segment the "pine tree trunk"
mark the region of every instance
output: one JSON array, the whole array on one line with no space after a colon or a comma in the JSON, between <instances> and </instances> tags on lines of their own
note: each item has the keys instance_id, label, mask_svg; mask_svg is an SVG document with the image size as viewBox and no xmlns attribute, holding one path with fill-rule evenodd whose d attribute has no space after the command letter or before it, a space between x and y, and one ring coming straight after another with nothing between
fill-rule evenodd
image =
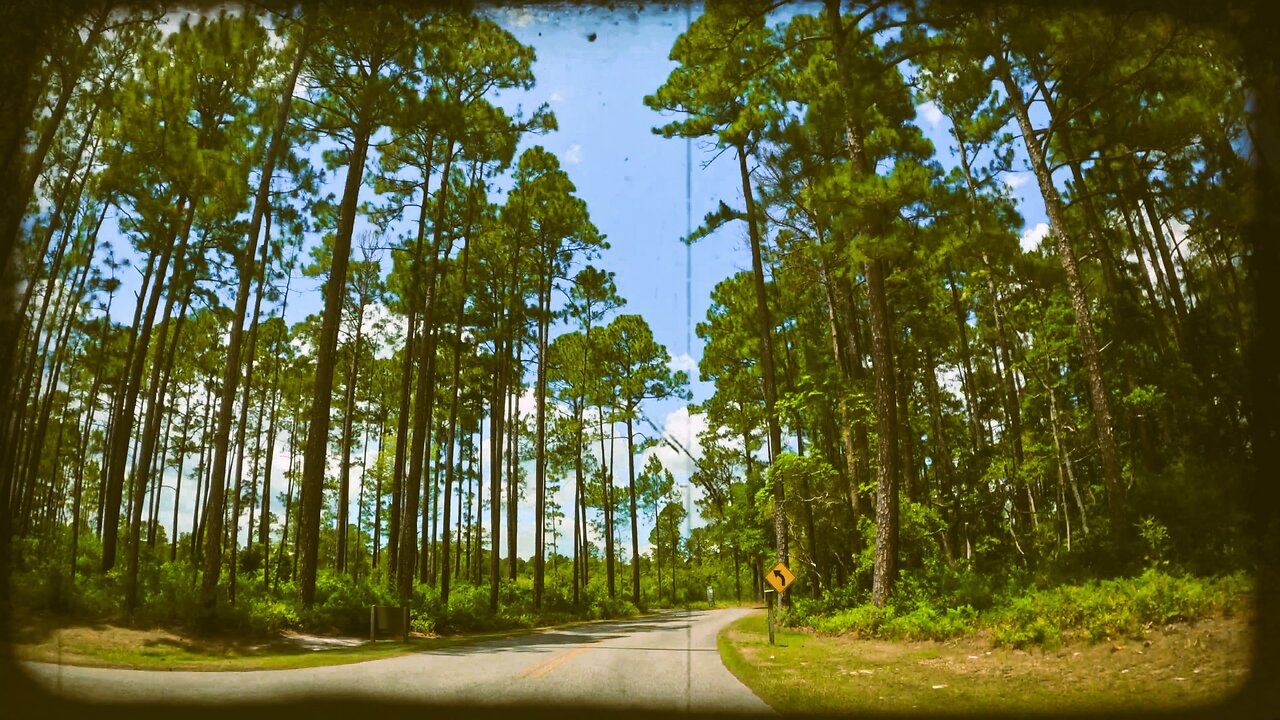
<instances>
[{"instance_id":1,"label":"pine tree trunk","mask_svg":"<svg viewBox=\"0 0 1280 720\"><path fill-rule=\"evenodd\" d=\"M374 493L374 527L372 568L377 569L380 558L382 535L381 536L382 524L381 509L384 492L382 475L380 472L377 478L377 486ZM378 437L378 449L375 457L381 459L386 431L385 423L386 415L384 410L381 421Z\"/></svg>"},{"instance_id":2,"label":"pine tree trunk","mask_svg":"<svg viewBox=\"0 0 1280 720\"><path fill-rule=\"evenodd\" d=\"M417 545L418 494L421 488L435 391L434 364L435 349L433 321L439 258L442 252L447 257L450 249L444 247L445 213L448 203L449 177L454 157L455 144L451 139L448 144L442 171L442 182L436 196L437 216L435 222L435 236L425 278L420 279L425 285L422 301L422 327L417 356L419 374L416 384L410 462L405 485L399 543L400 549L398 560L397 588L400 599L407 602L411 597L415 576L414 567L419 555L415 552ZM421 268L421 255L417 259L417 267ZM447 601L447 595L442 593L442 600Z\"/></svg>"},{"instance_id":3,"label":"pine tree trunk","mask_svg":"<svg viewBox=\"0 0 1280 720\"><path fill-rule=\"evenodd\" d=\"M61 87L56 103L33 152L27 156L24 166L21 170L19 187L14 197L17 201L11 203L15 211L12 218L7 219L0 251L0 275L4 274L3 269L20 234L23 211L33 194L35 186L43 168L44 160L51 148L90 53L96 45L110 16L109 12L101 11L77 51L72 56L61 58L59 77Z\"/></svg>"},{"instance_id":4,"label":"pine tree trunk","mask_svg":"<svg viewBox=\"0 0 1280 720\"><path fill-rule=\"evenodd\" d=\"M519 439L520 431L523 426L520 420L518 403L523 372L522 355L523 348L516 330L508 326L508 354L512 345L516 345L514 365L507 365L510 373L504 387L510 387L509 418L506 425L506 435L508 440L507 463L507 529L508 577L513 583L516 579L518 567L517 544L517 528L518 497ZM544 530L535 527L535 539L540 538ZM513 293L513 297L519 297L518 293Z\"/></svg>"},{"instance_id":5,"label":"pine tree trunk","mask_svg":"<svg viewBox=\"0 0 1280 720\"><path fill-rule=\"evenodd\" d=\"M1006 433L1012 453L1013 463L1012 476L1009 480L1011 496L1017 516L1014 526L1018 532L1025 532L1033 520L1030 507L1022 491L1022 468L1024 464L1024 449L1022 441L1021 403L1014 376L1013 363L1008 335L1005 328L1003 313L1003 302L990 271L990 266L984 254L983 261L988 267L986 282L991 298L991 304L996 334L1003 391L1005 412L1009 425Z\"/></svg>"},{"instance_id":6,"label":"pine tree trunk","mask_svg":"<svg viewBox=\"0 0 1280 720\"><path fill-rule=\"evenodd\" d=\"M586 526L582 509L583 467L582 455L583 449L583 409L575 400L575 416L574 502L573 506L574 520L574 542L573 565L574 570L573 603L576 609L580 604L580 584L585 586L585 567L588 557L585 552L586 540Z\"/></svg>"},{"instance_id":7,"label":"pine tree trunk","mask_svg":"<svg viewBox=\"0 0 1280 720\"><path fill-rule=\"evenodd\" d=\"M64 289L58 305L66 306L57 322L51 323L50 336L45 343L45 355L53 360L48 382L44 382L43 362L39 364L41 369L32 368L32 374L41 380L37 384L37 397L43 398L42 402L33 404L35 428L34 437L28 446L25 467L27 495L34 494L48 423L52 416L52 404L68 354L68 341L77 315L76 310L80 308L93 257L97 247L95 230L86 240L88 254L77 277L70 279L70 286Z\"/></svg>"},{"instance_id":8,"label":"pine tree trunk","mask_svg":"<svg viewBox=\"0 0 1280 720\"><path fill-rule=\"evenodd\" d=\"M0 419L6 441L0 444L0 474L10 492L3 493L23 519L23 529L18 530L20 535L24 534L28 518L24 510L23 499L30 496L35 482L35 469L32 462L33 447L41 447L45 424L48 418L49 392L44 393L45 403L38 402L45 363L39 362L41 345L39 341L59 279L64 286L76 284L58 270L71 245L69 222L63 235L42 295L41 309L34 327L24 328L24 332L14 333L19 339L19 344L5 343L3 352L15 354L19 358L17 372L22 378L20 382L12 382L3 395L14 412L6 412ZM155 259L153 252L149 257L138 299L134 325L135 333L125 357L131 357ZM87 242L90 250L96 249L97 228ZM31 421L26 418L29 413L34 413L35 432L26 431ZM103 218L110 203L103 203ZM49 342L45 341L46 356ZM15 318L26 317L20 313ZM25 478L20 484L17 478Z\"/></svg>"},{"instance_id":9,"label":"pine tree trunk","mask_svg":"<svg viewBox=\"0 0 1280 720\"><path fill-rule=\"evenodd\" d=\"M357 307L355 322L356 329L352 347L352 358L346 384L342 438L342 453L340 470L336 562L335 569L339 572L345 572L347 568L347 536L349 521L350 458L352 439L352 432L355 409L355 393L358 380L365 303L362 297Z\"/></svg>"},{"instance_id":10,"label":"pine tree trunk","mask_svg":"<svg viewBox=\"0 0 1280 720\"><path fill-rule=\"evenodd\" d=\"M409 441L409 425L412 394L412 381L415 361L417 318L414 309L410 308L406 321L407 327L404 347L401 354L402 372L397 418L397 429L392 481L390 514L388 523L387 550L388 554L387 569L388 578L394 583L398 569L398 544L402 517L403 491L406 454ZM425 209L421 221L425 224Z\"/></svg>"},{"instance_id":11,"label":"pine tree trunk","mask_svg":"<svg viewBox=\"0 0 1280 720\"><path fill-rule=\"evenodd\" d=\"M922 495L920 484L920 475L915 459L914 434L911 423L911 389L914 384L914 376L913 349L903 342L904 338L900 335L894 344L897 350L898 366L896 375L899 424L901 431L901 474L905 492L909 503L919 503Z\"/></svg>"},{"instance_id":12,"label":"pine tree trunk","mask_svg":"<svg viewBox=\"0 0 1280 720\"><path fill-rule=\"evenodd\" d=\"M954 470L950 447L947 442L941 407L940 386L937 376L938 363L931 357L928 362L928 382L924 383L926 387L932 424L932 438L936 465L937 485L937 493L941 499L942 516L945 523L944 536L946 541L944 548L948 565L952 563L957 540L958 496L954 484Z\"/></svg>"},{"instance_id":13,"label":"pine tree trunk","mask_svg":"<svg viewBox=\"0 0 1280 720\"><path fill-rule=\"evenodd\" d=\"M852 551L855 555L860 549L860 535L857 531L858 523L862 512L858 489L864 481L864 468L860 463L854 439L854 421L847 401L841 397L838 403L840 419L840 433L845 463L845 477L850 486L848 491L854 542ZM832 355L842 376L847 382L850 378L850 359L847 355L839 320L834 287L824 259L822 259L820 269L827 305L828 326L832 347Z\"/></svg>"},{"instance_id":14,"label":"pine tree trunk","mask_svg":"<svg viewBox=\"0 0 1280 720\"><path fill-rule=\"evenodd\" d=\"M260 265L249 333L244 387L240 416L237 428L235 478L229 533L230 537L229 598L231 604L235 604L238 572L238 540L243 490L243 459L247 449L246 436L248 424L248 408L252 401L253 383L253 373L256 357L258 329L262 298L266 279L267 251L269 247L270 212L268 207L265 217L267 221L264 231L263 260ZM260 407L256 415L255 444L260 433L262 412ZM252 518L250 518L247 539L252 542Z\"/></svg>"},{"instance_id":15,"label":"pine tree trunk","mask_svg":"<svg viewBox=\"0 0 1280 720\"><path fill-rule=\"evenodd\" d=\"M299 72L308 49L308 34L305 30L283 87L269 145L266 151L245 245L239 260L237 293L227 344L227 353L213 441L212 477L220 480L226 468L235 391L239 381L241 344L251 282L254 276L254 260L259 233L269 201L270 185L276 162L286 141L284 135ZM221 548L218 540L222 533L221 521L224 498L221 486L210 484L210 498L212 509L213 531L208 536L204 556L201 601L206 613L213 612L221 571ZM363 153L359 153L361 169L363 165ZM327 402L324 409L327 415Z\"/></svg>"},{"instance_id":16,"label":"pine tree trunk","mask_svg":"<svg viewBox=\"0 0 1280 720\"><path fill-rule=\"evenodd\" d=\"M319 527L323 495L323 483L328 454L330 417L337 344L357 205L372 128L359 124L354 131L354 139L334 243L330 273L324 289L324 305L322 325L316 348L316 371L306 449L304 453L301 498L302 513L298 525L301 561L299 582L301 598L307 608L314 602L319 544Z\"/></svg>"},{"instance_id":17,"label":"pine tree trunk","mask_svg":"<svg viewBox=\"0 0 1280 720\"><path fill-rule=\"evenodd\" d=\"M105 363L98 363L90 389L85 398L87 403L86 418L78 455L79 461L77 465L73 494L71 552L70 550L71 564L69 576L73 588L76 571L80 526L83 480L84 470L88 460L88 452L97 406L98 394ZM103 317L104 339L110 311L109 302ZM174 537L177 538L177 527L175 518L174 529Z\"/></svg>"},{"instance_id":18,"label":"pine tree trunk","mask_svg":"<svg viewBox=\"0 0 1280 720\"><path fill-rule=\"evenodd\" d=\"M536 487L535 510L535 562L533 598L535 611L541 609L542 594L544 589L545 547L543 532L545 525L546 479L546 395L547 391L546 358L548 342L549 308L551 287L550 270L544 261L539 280L539 301L537 363L535 398L535 483ZM577 548L578 536L575 530L574 543ZM575 561L574 572L577 577L577 565ZM575 607L577 602L575 580Z\"/></svg>"},{"instance_id":19,"label":"pine tree trunk","mask_svg":"<svg viewBox=\"0 0 1280 720\"><path fill-rule=\"evenodd\" d=\"M263 547L263 583L264 589L269 585L270 535L270 508L271 504L270 485L276 438L277 413L280 399L280 368L282 361L278 355L274 365L271 387L271 399L270 418L268 426L267 453L264 470L259 533L259 540ZM289 274L285 287L281 308L278 317L283 321L287 307L292 274Z\"/></svg>"},{"instance_id":20,"label":"pine tree trunk","mask_svg":"<svg viewBox=\"0 0 1280 720\"><path fill-rule=\"evenodd\" d=\"M145 313L140 320L125 372L124 389L119 412L114 424L112 436L113 449L108 484L109 495L105 509L106 519L104 530L102 568L104 573L114 566L119 520L120 499L124 489L125 462L134 425L137 402L151 333L170 259L178 242L184 243L194 217L195 205L184 200L178 207L186 213L185 227L175 242L167 243L162 251Z\"/></svg>"},{"instance_id":21,"label":"pine tree trunk","mask_svg":"<svg viewBox=\"0 0 1280 720\"><path fill-rule=\"evenodd\" d=\"M1092 325L1092 315L1082 282L1071 238L1062 216L1062 201L1052 181L1047 162L1030 120L1022 92L1012 77L1007 61L1001 52L996 54L996 71L1011 99L1014 112L1023 136L1025 146L1043 196L1060 259L1065 272L1088 382L1102 466L1104 484L1107 490L1112 536L1122 542L1128 534L1123 482L1118 448L1115 441L1111 409L1103 375L1100 354Z\"/></svg>"},{"instance_id":22,"label":"pine tree trunk","mask_svg":"<svg viewBox=\"0 0 1280 720\"><path fill-rule=\"evenodd\" d=\"M877 526L872 595L872 604L882 608L891 594L896 579L898 559L898 535L899 473L897 453L897 436L896 405L893 356L890 345L892 332L884 285L884 260L874 259L867 262L865 269L870 305L872 344L872 361L876 384L876 410L878 417L878 473L876 503Z\"/></svg>"},{"instance_id":23,"label":"pine tree trunk","mask_svg":"<svg viewBox=\"0 0 1280 720\"><path fill-rule=\"evenodd\" d=\"M131 614L136 607L138 562L143 501L150 470L150 463L160 425L159 418L163 398L160 393L160 377L164 363L159 352L153 362L150 380L150 409L144 421L141 449L141 468L135 464L133 475L133 491L125 590L125 610ZM168 262L172 254L177 254L179 265L182 260L196 212L196 205L193 201L187 208L183 227L176 239L177 249L164 251L150 303L130 367L130 394L126 401L121 435L126 438L133 423L133 408L136 404L154 317ZM168 329L169 318L179 287L176 276L170 280L170 298L166 306L162 332L158 347L163 347ZM125 467L121 463L116 469L122 474Z\"/></svg>"},{"instance_id":24,"label":"pine tree trunk","mask_svg":"<svg viewBox=\"0 0 1280 720\"><path fill-rule=\"evenodd\" d=\"M490 523L491 527L490 550L490 612L496 614L498 609L500 577L501 573L500 562L501 482L503 468L504 424L506 406L505 385L510 363L500 361L490 399ZM495 358L505 358L507 352L500 342L495 342ZM515 554L510 552L510 560L514 568ZM509 525L508 529L509 539L515 536Z\"/></svg>"},{"instance_id":25,"label":"pine tree trunk","mask_svg":"<svg viewBox=\"0 0 1280 720\"><path fill-rule=\"evenodd\" d=\"M447 604L450 586L449 561L449 524L450 512L449 491L454 480L454 468L453 457L454 447L457 442L457 421L461 390L460 382L462 360L461 355L469 255L469 230L461 251L462 256L459 301L457 306L451 348L453 359L446 453L445 466L444 545L444 571L441 578L441 603ZM461 523L461 484L459 480L459 523Z\"/></svg>"},{"instance_id":26,"label":"pine tree trunk","mask_svg":"<svg viewBox=\"0 0 1280 720\"><path fill-rule=\"evenodd\" d=\"M1187 305L1170 251L1161 220L1157 213L1155 201L1145 174L1141 170L1134 159L1133 161L1139 195L1139 205L1144 210L1155 241L1155 246L1158 251L1158 258L1163 268L1167 282L1167 286L1180 322L1185 324L1188 314Z\"/></svg>"},{"instance_id":27,"label":"pine tree trunk","mask_svg":"<svg viewBox=\"0 0 1280 720\"><path fill-rule=\"evenodd\" d=\"M759 333L760 353L770 458L771 463L776 461L782 450L780 422L776 412L776 375L773 354L773 326L768 306L757 215L751 187L745 147L740 145L736 148L738 153L740 176L744 196L751 248L757 329ZM785 485L781 478L776 478L773 485L775 545L779 562L789 563L788 536L785 496Z\"/></svg>"},{"instance_id":28,"label":"pine tree trunk","mask_svg":"<svg viewBox=\"0 0 1280 720\"><path fill-rule=\"evenodd\" d=\"M959 291L949 270L947 276L953 310L957 325L963 373L962 386L965 396L970 434L971 450L976 454L983 446L983 437L978 414L976 383L971 360L971 353L968 340L968 324L960 303Z\"/></svg>"},{"instance_id":29,"label":"pine tree trunk","mask_svg":"<svg viewBox=\"0 0 1280 720\"><path fill-rule=\"evenodd\" d=\"M291 422L289 435L290 459L287 474L288 481L286 493L286 505L278 560L283 560L285 549L288 545L290 520L293 510L295 459L297 447L297 436L298 417ZM278 566L273 589L278 589L279 580L284 571ZM296 568L296 559L297 555L295 542L294 560Z\"/></svg>"},{"instance_id":30,"label":"pine tree trunk","mask_svg":"<svg viewBox=\"0 0 1280 720\"><path fill-rule=\"evenodd\" d=\"M1089 531L1086 513L1074 475L1069 453L1061 440L1060 422L1057 410L1056 397L1056 392L1052 386L1046 386L1049 400L1051 429L1056 451L1060 466L1065 469L1081 519L1082 532L1087 535ZM1063 512L1066 517L1068 509L1064 507Z\"/></svg>"},{"instance_id":31,"label":"pine tree trunk","mask_svg":"<svg viewBox=\"0 0 1280 720\"><path fill-rule=\"evenodd\" d=\"M89 176L88 169L93 167L101 141L101 136L94 133L95 124L100 105L95 104L82 134L80 144L73 156L77 161L68 169L53 201L53 208L38 257L44 258L48 255L54 236L59 228L63 231L45 292L47 298L72 230L75 209L79 207ZM22 295L16 317L25 317L28 305L38 285L32 277ZM85 146L91 138L93 143L88 160L83 166L86 170L79 183L73 183L74 175L81 168L80 161ZM76 198L70 203L73 210L72 217L63 219L72 184L76 185ZM102 216L111 204L109 200L103 203ZM39 266L31 269L39 272Z\"/></svg>"},{"instance_id":32,"label":"pine tree trunk","mask_svg":"<svg viewBox=\"0 0 1280 720\"><path fill-rule=\"evenodd\" d=\"M456 528L454 541L455 547L453 557L454 564L453 575L461 578L461 563L463 555L463 520L464 514L463 477L469 478L466 467L466 455L464 449L459 445L459 472L462 476L458 478L457 487L457 507ZM442 586L447 585L446 581Z\"/></svg>"},{"instance_id":33,"label":"pine tree trunk","mask_svg":"<svg viewBox=\"0 0 1280 720\"><path fill-rule=\"evenodd\" d=\"M1165 355L1167 338L1165 334L1173 324L1176 328L1176 319L1172 324L1166 316L1168 312L1151 282L1151 270L1148 264L1142 241L1127 207L1121 207L1118 212L1125 225L1139 269L1139 281L1147 298L1152 314L1156 321L1151 328L1152 339L1160 355ZM1118 198L1123 197L1118 187L1113 191Z\"/></svg>"},{"instance_id":34,"label":"pine tree trunk","mask_svg":"<svg viewBox=\"0 0 1280 720\"><path fill-rule=\"evenodd\" d=\"M191 305L192 287L183 293L182 306L178 311L178 319L173 328L173 341L169 341L169 347L164 360L164 374L160 384L161 411L163 411L164 398L169 397L169 384L173 378L174 359L178 354L178 347L182 337L182 327L187 321L187 311ZM156 528L160 521L159 509L160 505L160 488L164 481L164 471L165 465L161 464L160 472L156 478L156 492L155 509L147 535L147 545L155 548ZM161 459L168 456L169 440L169 430L165 429L164 450L160 452ZM178 477L174 484L178 486L182 480L182 471L179 470ZM178 524L174 523L173 527L174 537L178 532ZM170 428L174 417L170 414ZM159 347L164 347L163 342Z\"/></svg>"},{"instance_id":35,"label":"pine tree trunk","mask_svg":"<svg viewBox=\"0 0 1280 720\"><path fill-rule=\"evenodd\" d=\"M155 451L155 457L152 463L153 471L150 494L148 501L147 528L147 543L148 547L154 548L156 540L156 527L158 523L159 503L159 497L163 482L163 474L168 465L167 461L172 429L173 413L166 413L166 428L161 442L157 444ZM160 412L164 412L162 403Z\"/></svg>"},{"instance_id":36,"label":"pine tree trunk","mask_svg":"<svg viewBox=\"0 0 1280 720\"><path fill-rule=\"evenodd\" d=\"M610 494L610 487L612 483L612 468L608 467L605 458L605 435L603 425L603 407L599 407L600 436L601 440L601 471L602 511L605 534L606 573L607 589L610 599L616 598L616 591L614 567L613 546L612 500Z\"/></svg>"},{"instance_id":37,"label":"pine tree trunk","mask_svg":"<svg viewBox=\"0 0 1280 720\"><path fill-rule=\"evenodd\" d=\"M635 481L635 460L633 418L636 408L631 406L627 411L626 419L627 438L629 508L632 557L631 565L632 587L632 603L638 607L640 603L640 563L638 545L638 520Z\"/></svg>"},{"instance_id":38,"label":"pine tree trunk","mask_svg":"<svg viewBox=\"0 0 1280 720\"><path fill-rule=\"evenodd\" d=\"M190 554L191 563L194 567L197 562L198 552L198 531L202 514L202 498L203 482L207 472L206 448L212 412L212 382L206 382L206 389L201 430L201 446L200 457L197 467L197 485L194 497L190 537L191 541Z\"/></svg>"},{"instance_id":39,"label":"pine tree trunk","mask_svg":"<svg viewBox=\"0 0 1280 720\"><path fill-rule=\"evenodd\" d=\"M818 559L817 548L817 536L812 507L812 495L806 479L802 475L798 480L798 489L801 495L801 512L804 522L809 563L816 568ZM791 351L792 344L788 334L785 330L780 334L784 351L783 372L788 388L795 389L795 363ZM792 419L796 440L797 456L805 456L801 416L797 411ZM816 582L811 589L818 590Z\"/></svg>"},{"instance_id":40,"label":"pine tree trunk","mask_svg":"<svg viewBox=\"0 0 1280 720\"><path fill-rule=\"evenodd\" d=\"M653 564L656 569L656 584L655 588L657 605L661 606L662 582L662 564L660 556L661 542L662 538L660 516L659 514L659 521L655 522L654 537L655 543L652 550L653 560Z\"/></svg>"},{"instance_id":41,"label":"pine tree trunk","mask_svg":"<svg viewBox=\"0 0 1280 720\"><path fill-rule=\"evenodd\" d=\"M430 483L424 488L423 495L425 502L429 502L430 520L430 539L428 543L429 550L428 583L438 589L440 555L439 531L440 495L441 491L443 460L443 445L437 438L432 444L433 471L429 477ZM426 523L427 509L424 507L424 528Z\"/></svg>"},{"instance_id":42,"label":"pine tree trunk","mask_svg":"<svg viewBox=\"0 0 1280 720\"><path fill-rule=\"evenodd\" d=\"M178 514L181 498L181 491L183 483L183 471L187 454L186 450L189 438L185 432L189 431L191 390L187 391L184 410L182 435L177 449L178 453L178 464L175 477L175 493L171 525L172 529L172 536L170 540L170 563L175 562L177 545L179 535L178 520Z\"/></svg>"},{"instance_id":43,"label":"pine tree trunk","mask_svg":"<svg viewBox=\"0 0 1280 720\"><path fill-rule=\"evenodd\" d=\"M892 350L892 321L884 284L888 272L884 259L870 257L864 264L869 304L872 359L876 389L876 410L878 417L878 469L876 507L877 526L873 576L872 604L882 608L892 592L897 573L899 517L899 480L895 374ZM852 165L860 175L869 176L875 172L863 150L863 132L850 113L847 86L854 77L845 60L845 33L838 0L827 0L825 7L840 79L840 91L845 100L845 149ZM883 228L873 227L867 231L876 236ZM876 217L877 225L884 221Z\"/></svg>"}]
</instances>

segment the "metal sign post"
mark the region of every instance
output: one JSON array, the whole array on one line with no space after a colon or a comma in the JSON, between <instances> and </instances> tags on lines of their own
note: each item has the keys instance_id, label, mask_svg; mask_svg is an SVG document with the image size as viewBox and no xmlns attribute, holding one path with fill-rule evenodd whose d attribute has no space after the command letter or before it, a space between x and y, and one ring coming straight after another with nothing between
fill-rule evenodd
<instances>
[{"instance_id":1,"label":"metal sign post","mask_svg":"<svg viewBox=\"0 0 1280 720\"><path fill-rule=\"evenodd\" d=\"M774 644L775 622L780 620L782 594L786 592L795 581L795 577L784 563L778 562L765 577L766 581L773 587L773 591L765 590L766 601L769 611L769 622L770 644ZM770 592L776 596L776 612L774 602L770 602L769 596Z\"/></svg>"},{"instance_id":2,"label":"metal sign post","mask_svg":"<svg viewBox=\"0 0 1280 720\"><path fill-rule=\"evenodd\" d=\"M775 614L773 598L769 596L777 596L776 591L767 589L763 591L768 612L768 624L769 642L771 645L775 644Z\"/></svg>"}]
</instances>

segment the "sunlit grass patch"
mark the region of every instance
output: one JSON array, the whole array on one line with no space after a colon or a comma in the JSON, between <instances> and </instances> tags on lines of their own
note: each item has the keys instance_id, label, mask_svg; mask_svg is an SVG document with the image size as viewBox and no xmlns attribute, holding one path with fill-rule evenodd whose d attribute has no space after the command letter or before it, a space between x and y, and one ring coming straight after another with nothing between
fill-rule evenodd
<instances>
[{"instance_id":1,"label":"sunlit grass patch","mask_svg":"<svg viewBox=\"0 0 1280 720\"><path fill-rule=\"evenodd\" d=\"M1216 616L1191 625L1177 624L1154 630L1145 642L1076 643L1052 650L997 647L986 634L945 641L897 641L826 636L788 629L779 630L776 645L769 646L765 615L762 611L732 623L719 636L720 654L729 669L768 704L782 713L807 712L853 714L860 712L1077 712L1183 708L1223 701L1240 688L1248 675L1251 633L1246 618Z\"/></svg>"}]
</instances>

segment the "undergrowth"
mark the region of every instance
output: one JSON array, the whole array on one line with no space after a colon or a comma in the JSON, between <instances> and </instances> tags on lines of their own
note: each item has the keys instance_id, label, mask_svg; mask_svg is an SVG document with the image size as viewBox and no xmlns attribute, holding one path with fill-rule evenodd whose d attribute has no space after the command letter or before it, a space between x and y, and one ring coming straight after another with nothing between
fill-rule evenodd
<instances>
[{"instance_id":1,"label":"undergrowth","mask_svg":"<svg viewBox=\"0 0 1280 720\"><path fill-rule=\"evenodd\" d=\"M91 534L80 539L74 581L62 563L51 560L62 553L43 556L20 546L11 581L13 607L21 612L49 615L64 621L117 623L139 628L180 628L199 634L232 634L242 637L271 637L288 630L364 635L369 632L370 605L400 606L392 584L380 569L360 579L326 569L318 571L314 599L310 609L301 604L299 589L291 578L265 580L260 566L242 567L237 575L234 603L229 591L229 562L224 569L215 610L208 614L200 602L199 572L184 554L169 562L167 545L141 548L139 563L139 604L130 614L124 605L124 569L119 565L104 573L99 570L101 547ZM548 577L541 610L533 609L531 579L522 577L514 583L504 578L499 587L499 609L491 612L489 583L478 585L455 581L446 604L436 587L418 585L409 604L412 631L444 634L521 629L567 621L627 617L640 612L629 600L609 598L602 579L594 579L582 592L576 605L572 602L572 589L557 577Z\"/></svg>"},{"instance_id":2,"label":"undergrowth","mask_svg":"<svg viewBox=\"0 0 1280 720\"><path fill-rule=\"evenodd\" d=\"M1190 622L1218 612L1230 614L1242 609L1253 583L1242 571L1210 578L1173 574L1153 567L1136 576L1089 580L1083 583L1041 587L1034 580L1021 585L1017 576L996 581L975 576L964 580L954 578L926 585L908 574L903 577L892 601L877 609L861 594L848 588L824 594L821 599L799 599L783 615L783 623L797 627L809 627L821 634L853 634L871 638L944 640L987 630L994 644L1021 648L1033 645L1053 647L1072 641L1094 642L1125 637L1141 637L1144 630L1172 622Z\"/></svg>"}]
</instances>

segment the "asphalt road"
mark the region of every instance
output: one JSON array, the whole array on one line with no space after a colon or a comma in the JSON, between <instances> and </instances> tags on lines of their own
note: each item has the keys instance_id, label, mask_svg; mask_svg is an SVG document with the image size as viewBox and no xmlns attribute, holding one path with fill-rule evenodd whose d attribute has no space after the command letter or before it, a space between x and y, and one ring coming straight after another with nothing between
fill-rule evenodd
<instances>
[{"instance_id":1,"label":"asphalt road","mask_svg":"<svg viewBox=\"0 0 1280 720\"><path fill-rule=\"evenodd\" d=\"M679 611L649 618L585 625L518 637L346 665L300 669L242 672L149 671L79 667L30 662L22 664L37 682L56 694L96 702L127 701L220 703L242 701L282 701L334 697L490 705L523 704L555 704L661 710L772 714L771 710L723 666L715 641L720 628L752 610L735 608L706 611Z\"/></svg>"}]
</instances>

